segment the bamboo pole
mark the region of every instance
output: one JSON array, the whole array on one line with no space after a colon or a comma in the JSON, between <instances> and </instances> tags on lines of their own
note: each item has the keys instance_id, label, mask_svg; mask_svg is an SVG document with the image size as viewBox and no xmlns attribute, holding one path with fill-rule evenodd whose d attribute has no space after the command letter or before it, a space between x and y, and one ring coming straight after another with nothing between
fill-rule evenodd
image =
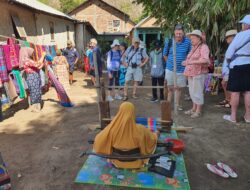
<instances>
[{"instance_id":1,"label":"bamboo pole","mask_svg":"<svg viewBox=\"0 0 250 190\"><path fill-rule=\"evenodd\" d=\"M161 89L165 87L163 86L137 86L137 88L142 89L151 89L155 88L156 89ZM124 86L105 86L103 87L107 89L108 88L112 88L119 89L124 88ZM128 88L133 88L133 86L128 86Z\"/></svg>"},{"instance_id":2,"label":"bamboo pole","mask_svg":"<svg viewBox=\"0 0 250 190\"><path fill-rule=\"evenodd\" d=\"M177 107L177 89L176 91L177 85L177 72L176 74L177 70L176 55L176 42L174 36L173 38L173 62L174 66L173 64L174 68L173 66L174 81L174 113L177 117L178 114Z\"/></svg>"}]
</instances>

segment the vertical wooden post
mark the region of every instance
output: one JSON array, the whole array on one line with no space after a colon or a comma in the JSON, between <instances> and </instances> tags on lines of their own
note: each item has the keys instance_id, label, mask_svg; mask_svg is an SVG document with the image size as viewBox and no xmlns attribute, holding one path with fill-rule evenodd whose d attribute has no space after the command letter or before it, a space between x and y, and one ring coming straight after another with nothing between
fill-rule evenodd
<instances>
[{"instance_id":1,"label":"vertical wooden post","mask_svg":"<svg viewBox=\"0 0 250 190\"><path fill-rule=\"evenodd\" d=\"M165 100L166 101L162 101L161 104L161 120L166 121L172 121L171 110L171 103ZM171 131L171 125L166 124L166 123L163 122L161 123L162 127L163 127L169 131Z\"/></svg>"},{"instance_id":2,"label":"vertical wooden post","mask_svg":"<svg viewBox=\"0 0 250 190\"><path fill-rule=\"evenodd\" d=\"M98 72L97 57L95 50L93 53L93 59L95 71L96 87L95 85L97 94L97 100L99 115L99 121L101 127L102 121L101 110L101 106L100 102L101 98L100 85L99 70Z\"/></svg>"},{"instance_id":3,"label":"vertical wooden post","mask_svg":"<svg viewBox=\"0 0 250 190\"><path fill-rule=\"evenodd\" d=\"M168 90L167 81L165 81L164 84L164 100L168 101L167 100L168 96Z\"/></svg>"},{"instance_id":4,"label":"vertical wooden post","mask_svg":"<svg viewBox=\"0 0 250 190\"><path fill-rule=\"evenodd\" d=\"M104 78L101 78L100 80L101 94L101 101L106 101L106 94L104 84Z\"/></svg>"}]
</instances>

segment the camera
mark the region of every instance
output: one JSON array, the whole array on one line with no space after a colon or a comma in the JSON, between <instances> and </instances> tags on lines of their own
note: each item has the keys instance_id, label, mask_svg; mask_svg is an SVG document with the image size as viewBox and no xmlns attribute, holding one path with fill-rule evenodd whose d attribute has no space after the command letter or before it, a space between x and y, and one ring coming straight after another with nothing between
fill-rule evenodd
<instances>
[{"instance_id":1,"label":"camera","mask_svg":"<svg viewBox=\"0 0 250 190\"><path fill-rule=\"evenodd\" d=\"M137 64L136 63L132 63L132 68L135 69L137 68Z\"/></svg>"}]
</instances>

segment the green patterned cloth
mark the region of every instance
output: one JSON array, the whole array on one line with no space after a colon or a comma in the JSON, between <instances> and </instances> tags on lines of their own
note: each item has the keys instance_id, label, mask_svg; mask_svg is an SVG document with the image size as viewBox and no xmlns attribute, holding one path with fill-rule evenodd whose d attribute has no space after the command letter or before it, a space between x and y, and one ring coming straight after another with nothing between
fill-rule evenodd
<instances>
[{"instance_id":1,"label":"green patterned cloth","mask_svg":"<svg viewBox=\"0 0 250 190\"><path fill-rule=\"evenodd\" d=\"M158 174L147 171L147 167L140 170L141 171L135 170L131 170L119 169L115 168L112 164L107 162L105 159L95 156L90 155L79 172L75 180L75 183L82 184L95 184L107 186L111 186L130 187L138 189L145 189L176 190L190 190L189 182L185 165L184 159L182 154L175 156L176 164L176 169L174 174L174 178L167 178ZM171 134L161 134L160 139L161 141L168 137L173 138L178 138L176 131L172 131Z\"/></svg>"}]
</instances>

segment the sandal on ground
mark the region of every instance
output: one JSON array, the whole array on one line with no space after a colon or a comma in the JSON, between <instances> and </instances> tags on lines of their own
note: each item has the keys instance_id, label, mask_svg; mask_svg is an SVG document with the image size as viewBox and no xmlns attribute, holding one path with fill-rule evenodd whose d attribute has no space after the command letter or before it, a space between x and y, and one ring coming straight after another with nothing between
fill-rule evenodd
<instances>
[{"instance_id":1,"label":"sandal on ground","mask_svg":"<svg viewBox=\"0 0 250 190\"><path fill-rule=\"evenodd\" d=\"M245 123L250 124L250 120L247 120L245 116L244 117Z\"/></svg>"},{"instance_id":2,"label":"sandal on ground","mask_svg":"<svg viewBox=\"0 0 250 190\"><path fill-rule=\"evenodd\" d=\"M123 101L127 101L128 100L128 96L124 95L123 100Z\"/></svg>"},{"instance_id":3,"label":"sandal on ground","mask_svg":"<svg viewBox=\"0 0 250 190\"><path fill-rule=\"evenodd\" d=\"M228 103L227 103L222 106L225 108L231 108L231 105Z\"/></svg>"},{"instance_id":4,"label":"sandal on ground","mask_svg":"<svg viewBox=\"0 0 250 190\"><path fill-rule=\"evenodd\" d=\"M197 118L201 116L201 112L194 112L191 116L191 118Z\"/></svg>"},{"instance_id":5,"label":"sandal on ground","mask_svg":"<svg viewBox=\"0 0 250 190\"><path fill-rule=\"evenodd\" d=\"M229 166L221 162L218 162L217 165L219 168L226 172L229 176L233 178L237 178L238 176L234 170Z\"/></svg>"},{"instance_id":6,"label":"sandal on ground","mask_svg":"<svg viewBox=\"0 0 250 190\"><path fill-rule=\"evenodd\" d=\"M210 164L206 164L207 167L209 171L215 174L220 176L221 177L225 178L229 178L229 174L226 173L221 169L214 165Z\"/></svg>"},{"instance_id":7,"label":"sandal on ground","mask_svg":"<svg viewBox=\"0 0 250 190\"><path fill-rule=\"evenodd\" d=\"M192 115L194 113L193 109L191 109L186 111L183 113L187 115Z\"/></svg>"},{"instance_id":8,"label":"sandal on ground","mask_svg":"<svg viewBox=\"0 0 250 190\"><path fill-rule=\"evenodd\" d=\"M134 99L138 99L138 95L137 97L136 94L133 94L132 98Z\"/></svg>"},{"instance_id":9,"label":"sandal on ground","mask_svg":"<svg viewBox=\"0 0 250 190\"><path fill-rule=\"evenodd\" d=\"M231 119L231 115L224 115L223 118L224 120L234 123L236 123L236 121Z\"/></svg>"},{"instance_id":10,"label":"sandal on ground","mask_svg":"<svg viewBox=\"0 0 250 190\"><path fill-rule=\"evenodd\" d=\"M229 101L225 99L225 100L222 101L218 103L218 105L222 105L222 106L228 103L229 103Z\"/></svg>"}]
</instances>

